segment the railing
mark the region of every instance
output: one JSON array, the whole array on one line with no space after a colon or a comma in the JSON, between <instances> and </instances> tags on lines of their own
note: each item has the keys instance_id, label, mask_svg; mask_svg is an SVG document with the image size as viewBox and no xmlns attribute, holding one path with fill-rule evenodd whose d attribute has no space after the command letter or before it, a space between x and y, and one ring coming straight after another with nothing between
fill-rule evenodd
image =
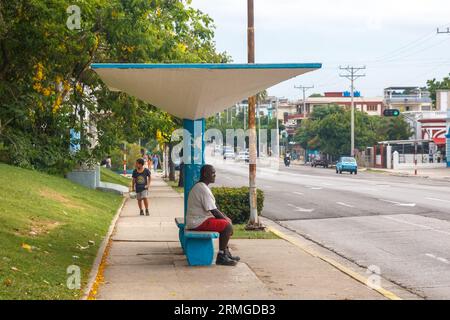
<instances>
[{"instance_id":1,"label":"railing","mask_svg":"<svg viewBox=\"0 0 450 320\"><path fill-rule=\"evenodd\" d=\"M414 103L431 103L432 101L430 97L428 96L424 96L420 97L415 95L403 95L401 96L396 96L388 97L390 96L385 97L385 102L388 103L401 103L405 102Z\"/></svg>"},{"instance_id":2,"label":"railing","mask_svg":"<svg viewBox=\"0 0 450 320\"><path fill-rule=\"evenodd\" d=\"M403 112L403 114L409 116L414 117L417 119L446 119L447 117L447 111L405 111L407 112Z\"/></svg>"}]
</instances>

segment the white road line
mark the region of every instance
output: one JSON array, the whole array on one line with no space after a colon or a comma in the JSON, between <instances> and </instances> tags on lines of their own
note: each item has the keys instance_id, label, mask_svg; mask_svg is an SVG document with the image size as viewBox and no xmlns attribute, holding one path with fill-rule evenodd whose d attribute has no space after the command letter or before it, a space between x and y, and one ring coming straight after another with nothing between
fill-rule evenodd
<instances>
[{"instance_id":1,"label":"white road line","mask_svg":"<svg viewBox=\"0 0 450 320\"><path fill-rule=\"evenodd\" d=\"M354 206L341 202L336 202L337 204L343 206L351 208L354 208Z\"/></svg>"},{"instance_id":2,"label":"white road line","mask_svg":"<svg viewBox=\"0 0 450 320\"><path fill-rule=\"evenodd\" d=\"M301 195L301 196L305 194L298 192L293 192L294 193L292 194Z\"/></svg>"},{"instance_id":3,"label":"white road line","mask_svg":"<svg viewBox=\"0 0 450 320\"><path fill-rule=\"evenodd\" d=\"M414 207L417 205L414 203L402 203L394 201L382 199L378 199L381 201L393 204L397 206L405 206L410 207Z\"/></svg>"},{"instance_id":4,"label":"white road line","mask_svg":"<svg viewBox=\"0 0 450 320\"><path fill-rule=\"evenodd\" d=\"M309 213L314 211L314 209L307 209L296 206L292 204L289 204L287 205L294 208L296 212L307 212Z\"/></svg>"},{"instance_id":5,"label":"white road line","mask_svg":"<svg viewBox=\"0 0 450 320\"><path fill-rule=\"evenodd\" d=\"M324 188L321 187L307 186L306 187L313 190L320 190Z\"/></svg>"},{"instance_id":6,"label":"white road line","mask_svg":"<svg viewBox=\"0 0 450 320\"><path fill-rule=\"evenodd\" d=\"M446 264L450 264L450 263L447 259L440 257L438 257L432 254L428 253L424 255L426 255L426 256L439 261Z\"/></svg>"},{"instance_id":7,"label":"white road line","mask_svg":"<svg viewBox=\"0 0 450 320\"><path fill-rule=\"evenodd\" d=\"M414 223L413 223L399 219L389 216L382 216L383 218L395 221L401 223L421 228L426 230L433 231L443 234L448 235L450 235L450 232L448 232L430 227Z\"/></svg>"},{"instance_id":8,"label":"white road line","mask_svg":"<svg viewBox=\"0 0 450 320\"><path fill-rule=\"evenodd\" d=\"M450 200L439 199L437 198L427 197L426 199L428 200L437 201L450 203Z\"/></svg>"}]
</instances>

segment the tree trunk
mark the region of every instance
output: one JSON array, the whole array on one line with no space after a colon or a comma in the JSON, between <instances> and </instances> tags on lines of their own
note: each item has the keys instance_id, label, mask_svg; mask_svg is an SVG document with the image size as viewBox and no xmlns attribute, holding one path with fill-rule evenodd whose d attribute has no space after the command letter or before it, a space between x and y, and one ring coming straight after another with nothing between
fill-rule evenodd
<instances>
[{"instance_id":1,"label":"tree trunk","mask_svg":"<svg viewBox=\"0 0 450 320\"><path fill-rule=\"evenodd\" d=\"M171 142L167 145L169 145L169 149L168 151L169 155L168 155L169 173L169 180L171 181L175 181L175 166L173 162L172 155L173 143Z\"/></svg>"}]
</instances>

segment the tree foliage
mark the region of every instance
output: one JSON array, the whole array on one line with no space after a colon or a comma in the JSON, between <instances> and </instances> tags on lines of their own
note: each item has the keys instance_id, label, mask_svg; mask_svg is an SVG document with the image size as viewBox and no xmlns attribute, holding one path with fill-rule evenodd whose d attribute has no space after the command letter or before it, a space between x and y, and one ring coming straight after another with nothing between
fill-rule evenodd
<instances>
[{"instance_id":1,"label":"tree foliage","mask_svg":"<svg viewBox=\"0 0 450 320\"><path fill-rule=\"evenodd\" d=\"M192 62L226 62L230 58L224 53L217 53L213 39L214 27L210 17L190 6L190 1L136 0L95 0L75 2L81 9L81 30L72 30L66 26L69 15L67 9L73 2L69 0L18 0L0 2L0 145L1 159L21 166L59 172L67 170L77 163L97 160L123 140L131 142L154 135L158 127L167 134L176 125L177 121L153 107L123 93L110 92L97 76L89 67L92 62L147 62L151 63ZM80 132L81 151L76 154L69 154L70 128ZM97 131L87 129L93 126Z\"/></svg>"},{"instance_id":2,"label":"tree foliage","mask_svg":"<svg viewBox=\"0 0 450 320\"><path fill-rule=\"evenodd\" d=\"M427 87L431 95L434 105L436 105L436 91L438 90L445 89L450 90L450 73L449 76L445 77L440 81L436 80L435 78L431 80L427 81Z\"/></svg>"}]
</instances>

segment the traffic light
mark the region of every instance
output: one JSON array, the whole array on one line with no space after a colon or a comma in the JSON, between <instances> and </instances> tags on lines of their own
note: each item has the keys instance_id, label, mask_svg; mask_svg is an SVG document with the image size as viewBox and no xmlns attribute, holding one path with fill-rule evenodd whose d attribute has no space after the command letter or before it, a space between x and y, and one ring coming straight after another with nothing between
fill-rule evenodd
<instances>
[{"instance_id":1,"label":"traffic light","mask_svg":"<svg viewBox=\"0 0 450 320\"><path fill-rule=\"evenodd\" d=\"M389 117L398 117L400 115L400 111L397 109L385 109L383 113L384 116Z\"/></svg>"}]
</instances>

